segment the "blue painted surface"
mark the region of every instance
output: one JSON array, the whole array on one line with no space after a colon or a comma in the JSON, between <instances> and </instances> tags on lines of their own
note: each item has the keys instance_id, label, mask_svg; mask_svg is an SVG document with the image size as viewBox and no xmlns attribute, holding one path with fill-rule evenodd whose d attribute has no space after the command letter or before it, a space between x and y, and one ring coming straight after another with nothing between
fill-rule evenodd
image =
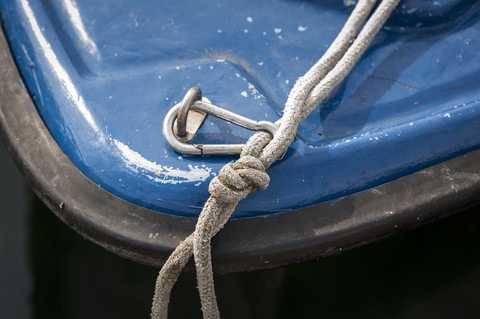
<instances>
[{"instance_id":1,"label":"blue painted surface","mask_svg":"<svg viewBox=\"0 0 480 319\"><path fill-rule=\"evenodd\" d=\"M288 93L294 83L325 51L343 25L353 7L348 5L351 1L256 1L252 0L207 1L47 0L43 1L1 0L0 7L3 25L22 74L39 112L57 142L77 167L97 184L121 198L158 211L196 217L208 195L208 183L225 163L233 161L234 157L187 157L176 153L166 144L161 132L163 117L191 86L199 86L213 103L254 119L274 121L279 118ZM301 124L297 138L283 158L270 168L271 184L267 190L255 192L239 204L233 217L240 218L271 214L318 203L376 186L476 148L480 147L480 38L479 3L475 1L410 1L402 2L353 71L328 99ZM248 139L250 132L209 116L195 140L201 143L230 141L237 143Z\"/></svg>"}]
</instances>

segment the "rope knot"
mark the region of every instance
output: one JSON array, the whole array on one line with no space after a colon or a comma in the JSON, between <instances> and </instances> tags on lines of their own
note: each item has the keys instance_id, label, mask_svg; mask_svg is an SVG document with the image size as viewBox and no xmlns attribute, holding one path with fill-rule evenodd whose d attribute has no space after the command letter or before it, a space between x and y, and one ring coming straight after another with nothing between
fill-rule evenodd
<instances>
[{"instance_id":1,"label":"rope knot","mask_svg":"<svg viewBox=\"0 0 480 319\"><path fill-rule=\"evenodd\" d=\"M225 202L239 201L248 195L252 191L256 189L264 189L268 186L270 179L268 175L265 171L265 166L260 160L252 156L243 156L233 164L229 164L223 167L215 178L211 182L209 188L210 194L218 200Z\"/></svg>"}]
</instances>

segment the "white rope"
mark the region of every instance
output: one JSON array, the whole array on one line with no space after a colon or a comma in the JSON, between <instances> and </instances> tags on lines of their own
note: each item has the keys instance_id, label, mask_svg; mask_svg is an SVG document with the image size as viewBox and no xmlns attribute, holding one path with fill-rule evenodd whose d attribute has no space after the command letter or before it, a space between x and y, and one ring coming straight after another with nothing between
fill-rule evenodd
<instances>
[{"instance_id":1,"label":"white rope","mask_svg":"<svg viewBox=\"0 0 480 319\"><path fill-rule=\"evenodd\" d=\"M345 77L350 71L369 45L400 0L383 0L362 29L355 41L354 39L376 2L372 0L360 0L338 36L324 55L304 76L298 79L289 95L282 118L277 122L279 129L273 140L268 133L261 132L254 135L247 142L238 161L224 166L210 184L209 191L211 195L200 214L195 231L180 244L165 263L158 276L152 308L151 319L167 319L168 307L171 289L185 265L193 253L197 272L198 287L204 319L218 319L219 315L215 294L211 258L211 238L226 224L239 201L258 188L263 189L268 186L269 178L265 170L284 154L294 139L299 124Z\"/></svg>"}]
</instances>

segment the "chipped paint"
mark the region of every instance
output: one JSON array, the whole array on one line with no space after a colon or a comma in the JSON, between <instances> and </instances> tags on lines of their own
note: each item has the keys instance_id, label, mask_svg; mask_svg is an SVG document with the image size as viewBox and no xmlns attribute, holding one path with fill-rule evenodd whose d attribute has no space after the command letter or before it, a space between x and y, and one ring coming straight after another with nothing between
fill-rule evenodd
<instances>
[{"instance_id":1,"label":"chipped paint","mask_svg":"<svg viewBox=\"0 0 480 319\"><path fill-rule=\"evenodd\" d=\"M351 6L356 5L357 1L355 0L344 0L343 2L346 7L350 7Z\"/></svg>"},{"instance_id":2,"label":"chipped paint","mask_svg":"<svg viewBox=\"0 0 480 319\"><path fill-rule=\"evenodd\" d=\"M211 168L207 167L204 165L188 165L188 170L183 170L169 166L162 165L155 162L150 161L137 152L131 149L123 143L115 139L112 139L113 143L116 145L128 167L136 170L139 168L152 172L157 176L151 176L147 174L145 176L152 181L164 184L179 184L189 182L196 182L195 186L199 186L201 183L209 178L211 174Z\"/></svg>"}]
</instances>

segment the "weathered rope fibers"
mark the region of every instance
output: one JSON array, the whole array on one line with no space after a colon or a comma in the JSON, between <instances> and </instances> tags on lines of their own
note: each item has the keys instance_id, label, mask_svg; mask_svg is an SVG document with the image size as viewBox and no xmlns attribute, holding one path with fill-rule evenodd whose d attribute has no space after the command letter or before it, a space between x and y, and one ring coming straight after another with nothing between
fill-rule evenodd
<instances>
[{"instance_id":1,"label":"weathered rope fibers","mask_svg":"<svg viewBox=\"0 0 480 319\"><path fill-rule=\"evenodd\" d=\"M298 79L290 93L284 111L284 115L277 123L279 129L273 140L269 133L260 132L250 138L243 149L239 159L235 163L224 166L210 184L209 191L211 195L200 214L195 231L176 248L160 271L156 284L151 316L152 319L166 319L168 314L168 305L172 287L192 254L194 255L199 290L204 318L213 319L220 318L215 294L211 258L210 240L227 222L239 201L256 189L265 189L269 182L269 177L265 170L284 154L294 139L299 123L342 81L362 55L400 0L383 0L369 19L355 40L355 37L377 1L373 0L360 0L337 37L325 54L305 75Z\"/></svg>"}]
</instances>

